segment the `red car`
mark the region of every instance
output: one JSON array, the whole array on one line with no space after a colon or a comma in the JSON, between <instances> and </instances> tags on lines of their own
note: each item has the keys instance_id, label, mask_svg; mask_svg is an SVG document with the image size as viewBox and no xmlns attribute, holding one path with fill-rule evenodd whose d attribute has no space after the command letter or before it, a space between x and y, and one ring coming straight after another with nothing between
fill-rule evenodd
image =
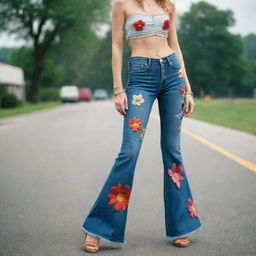
<instances>
[{"instance_id":1,"label":"red car","mask_svg":"<svg viewBox=\"0 0 256 256\"><path fill-rule=\"evenodd\" d=\"M87 88L88 87L84 88L79 88L79 101L84 101L82 100L87 101L91 101L92 99L92 93L90 89L91 88Z\"/></svg>"}]
</instances>

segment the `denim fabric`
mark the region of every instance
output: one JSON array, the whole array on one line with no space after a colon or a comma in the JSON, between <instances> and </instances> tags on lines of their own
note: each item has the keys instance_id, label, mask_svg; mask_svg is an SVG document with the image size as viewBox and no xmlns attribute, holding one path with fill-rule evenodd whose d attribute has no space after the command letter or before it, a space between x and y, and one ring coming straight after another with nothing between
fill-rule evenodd
<instances>
[{"instance_id":1,"label":"denim fabric","mask_svg":"<svg viewBox=\"0 0 256 256\"><path fill-rule=\"evenodd\" d=\"M188 181L180 150L180 136L181 124L183 116L184 94L185 85L183 76L179 73L181 66L175 52L167 56L160 58L150 58L139 56L130 56L128 62L129 76L126 90L128 101L128 106L127 115L123 117L123 135L121 149L97 198L80 229L87 233L101 238L107 241L122 244L127 242L124 238L128 208L129 198L132 188L134 173L138 156L140 151L146 128L154 100L157 98L158 102L161 128L161 148L163 164L164 192L165 226L165 238L177 238L191 233L202 227L200 220L196 211L195 206L191 192Z\"/></svg>"}]
</instances>

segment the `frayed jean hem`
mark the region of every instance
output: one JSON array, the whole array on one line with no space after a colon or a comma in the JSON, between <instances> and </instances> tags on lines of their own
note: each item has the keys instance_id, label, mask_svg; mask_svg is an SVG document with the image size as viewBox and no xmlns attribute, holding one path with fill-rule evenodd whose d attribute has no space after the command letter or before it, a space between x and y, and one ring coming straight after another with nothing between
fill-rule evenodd
<instances>
[{"instance_id":1,"label":"frayed jean hem","mask_svg":"<svg viewBox=\"0 0 256 256\"><path fill-rule=\"evenodd\" d=\"M115 244L117 244L122 245L127 243L127 241L125 240L122 242L114 241L110 240L107 238L101 235L99 235L95 233L91 232L87 230L86 230L83 226L79 229L85 232L86 233L87 233L92 236L98 237L105 241Z\"/></svg>"},{"instance_id":2,"label":"frayed jean hem","mask_svg":"<svg viewBox=\"0 0 256 256\"><path fill-rule=\"evenodd\" d=\"M199 227L190 232L175 236L170 236L166 234L163 236L166 238L177 239L175 238L183 237L187 235L191 234L198 230L202 228L202 225L199 226Z\"/></svg>"}]
</instances>

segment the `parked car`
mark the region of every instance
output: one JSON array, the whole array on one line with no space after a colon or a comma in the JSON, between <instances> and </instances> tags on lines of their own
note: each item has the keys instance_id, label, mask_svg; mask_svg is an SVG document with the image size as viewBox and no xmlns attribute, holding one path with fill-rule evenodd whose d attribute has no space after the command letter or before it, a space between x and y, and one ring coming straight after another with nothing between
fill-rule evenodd
<instances>
[{"instance_id":1,"label":"parked car","mask_svg":"<svg viewBox=\"0 0 256 256\"><path fill-rule=\"evenodd\" d=\"M107 99L108 95L107 91L104 89L95 89L94 94L94 96L93 94L95 100L103 100Z\"/></svg>"},{"instance_id":2,"label":"parked car","mask_svg":"<svg viewBox=\"0 0 256 256\"><path fill-rule=\"evenodd\" d=\"M82 101L82 100L87 101L91 101L92 99L92 93L90 88L84 87L83 88L79 88L79 100Z\"/></svg>"},{"instance_id":3,"label":"parked car","mask_svg":"<svg viewBox=\"0 0 256 256\"><path fill-rule=\"evenodd\" d=\"M60 97L63 103L64 102L69 102L67 101L77 102L79 99L79 91L77 86L73 85L65 85L67 86L62 86L60 90Z\"/></svg>"}]
</instances>

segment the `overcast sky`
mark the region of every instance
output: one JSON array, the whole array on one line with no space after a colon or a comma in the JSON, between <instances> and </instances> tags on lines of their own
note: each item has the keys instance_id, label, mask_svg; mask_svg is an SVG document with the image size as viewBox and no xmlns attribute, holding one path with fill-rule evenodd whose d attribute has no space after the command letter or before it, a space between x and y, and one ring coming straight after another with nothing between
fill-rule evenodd
<instances>
[{"instance_id":1,"label":"overcast sky","mask_svg":"<svg viewBox=\"0 0 256 256\"><path fill-rule=\"evenodd\" d=\"M208 2L217 6L221 9L229 9L233 10L236 21L235 27L230 28L230 31L234 33L238 33L244 36L250 33L256 33L256 0L205 0ZM11 47L19 46L24 43L22 41L18 41L11 37L2 34L0 37L0 47L6 46ZM192 3L199 2L201 0L174 0L177 8L177 12L180 14L187 11Z\"/></svg>"}]
</instances>

